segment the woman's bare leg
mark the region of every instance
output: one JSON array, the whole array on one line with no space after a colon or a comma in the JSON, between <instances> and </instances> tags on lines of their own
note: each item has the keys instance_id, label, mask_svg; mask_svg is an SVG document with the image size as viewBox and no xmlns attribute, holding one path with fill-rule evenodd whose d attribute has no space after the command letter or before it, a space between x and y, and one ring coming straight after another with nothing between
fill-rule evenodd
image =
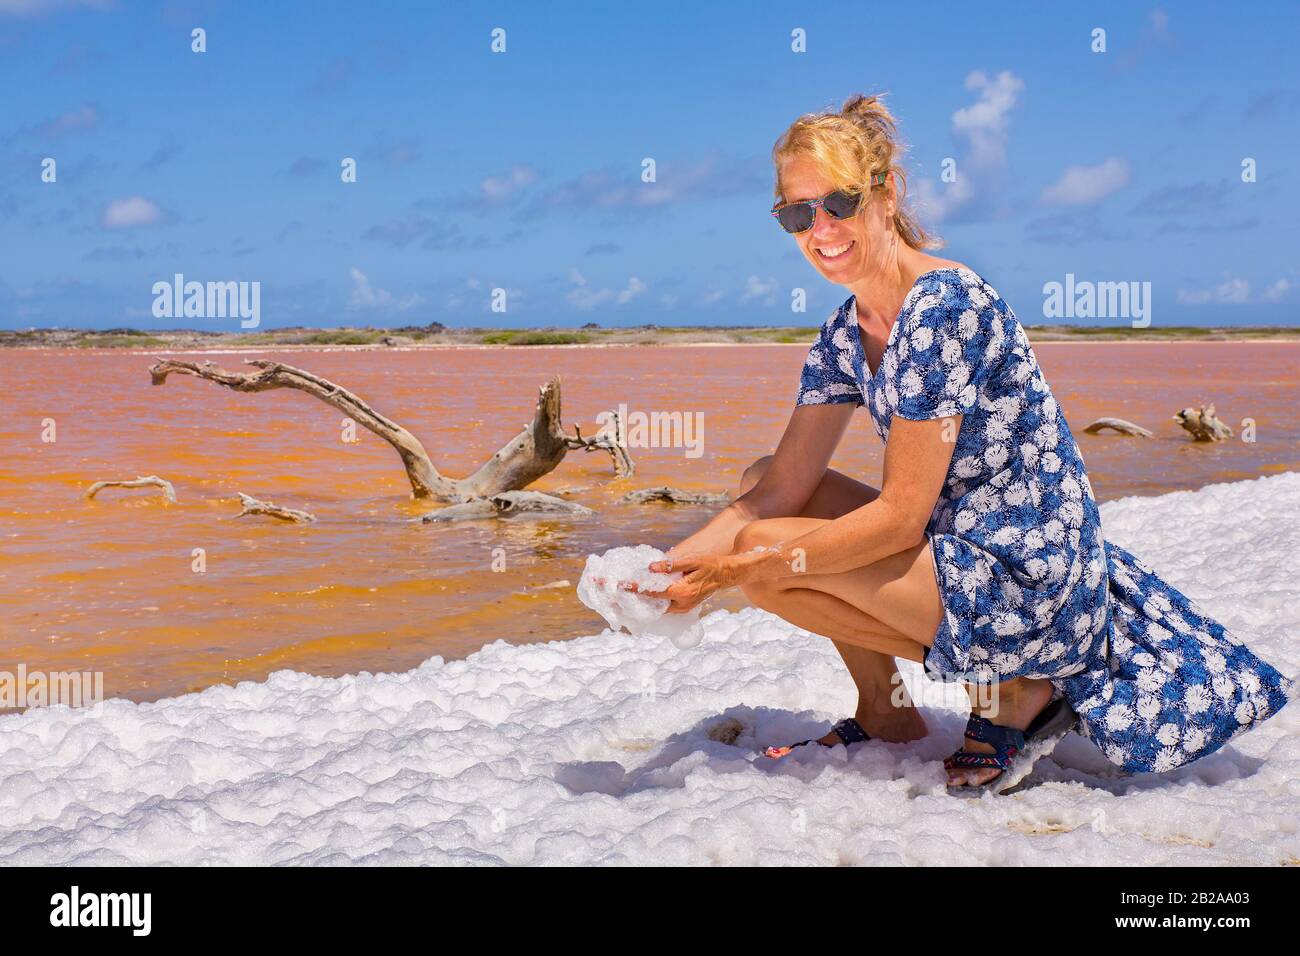
<instances>
[{"instance_id":1,"label":"woman's bare leg","mask_svg":"<svg viewBox=\"0 0 1300 956\"><path fill-rule=\"evenodd\" d=\"M902 683L893 654L870 649L845 640L837 640L835 634L809 624L799 624L831 639L846 665L858 691L858 704L854 717L873 737L893 742L905 742L923 737L928 730ZM855 510L879 496L879 490L829 468L814 493L800 511L799 516L829 520ZM772 456L765 456L746 469L739 486L742 494L755 484L769 465ZM873 629L883 638L897 639L904 636L886 627L869 615L864 614L857 623L861 629ZM791 593L780 599L781 606L803 617L805 610L795 611L794 603L807 604L801 594ZM808 620L822 621L820 603L813 597L813 605L806 610ZM838 737L832 732L821 739L827 743L837 743ZM758 604L789 620L780 610ZM765 594L760 601L769 600Z\"/></svg>"},{"instance_id":2,"label":"woman's bare leg","mask_svg":"<svg viewBox=\"0 0 1300 956\"><path fill-rule=\"evenodd\" d=\"M834 642L859 688L858 720L870 734L888 740L910 740L925 735L925 726L897 676L894 656L920 661L937 628L942 610L927 543L869 566L836 575L792 575L745 588L751 602ZM736 536L735 551L792 538L874 499L878 491L830 469L799 517L751 522ZM1053 689L1050 681L1018 678L999 683L991 700L968 685L973 711L1003 725L1024 730L1049 701ZM955 785L976 785L994 778L999 771L985 767L949 770L949 782ZM761 458L747 473L741 489L751 486L767 463ZM977 752L993 752L989 745L965 740L964 747ZM838 739L832 732L821 739L830 744Z\"/></svg>"}]
</instances>

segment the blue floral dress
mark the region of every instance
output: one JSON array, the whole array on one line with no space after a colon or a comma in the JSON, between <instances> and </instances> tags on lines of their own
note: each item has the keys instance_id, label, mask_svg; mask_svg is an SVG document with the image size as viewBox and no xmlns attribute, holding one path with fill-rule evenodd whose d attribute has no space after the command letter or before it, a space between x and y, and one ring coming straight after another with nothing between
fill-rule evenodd
<instances>
[{"instance_id":1,"label":"blue floral dress","mask_svg":"<svg viewBox=\"0 0 1300 956\"><path fill-rule=\"evenodd\" d=\"M1080 452L1016 316L989 284L970 270L946 268L921 275L904 301L876 372L867 368L852 296L826 322L803 367L797 404L866 403L882 441L887 441L893 416L917 421L963 414L949 470L926 529L945 613L924 661L928 673L941 680L989 683L1022 676L1052 680L1079 714L1083 732L1116 764L1130 771L1165 771L1201 757L1280 710L1295 686L1128 551L1104 540L1099 513Z\"/></svg>"}]
</instances>

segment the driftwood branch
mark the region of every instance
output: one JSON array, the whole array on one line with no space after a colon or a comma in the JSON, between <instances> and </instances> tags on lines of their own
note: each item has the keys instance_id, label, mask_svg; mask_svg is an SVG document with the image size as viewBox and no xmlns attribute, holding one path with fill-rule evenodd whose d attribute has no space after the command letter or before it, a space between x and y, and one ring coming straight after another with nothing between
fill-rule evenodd
<instances>
[{"instance_id":1,"label":"driftwood branch","mask_svg":"<svg viewBox=\"0 0 1300 956\"><path fill-rule=\"evenodd\" d=\"M1216 417L1214 404L1210 404L1195 408L1188 407L1181 410L1171 417L1190 433L1195 441L1222 441L1231 438L1234 434L1232 429Z\"/></svg>"},{"instance_id":2,"label":"driftwood branch","mask_svg":"<svg viewBox=\"0 0 1300 956\"><path fill-rule=\"evenodd\" d=\"M605 433L590 437L583 437L578 426L574 425L574 436L566 438L567 447L571 449L581 449L586 452L603 449L610 454L617 478L631 477L635 471L635 466L625 445L618 442L616 436L621 433L618 423L618 412L613 410L613 437L605 428Z\"/></svg>"},{"instance_id":3,"label":"driftwood branch","mask_svg":"<svg viewBox=\"0 0 1300 956\"><path fill-rule=\"evenodd\" d=\"M307 512L299 510L278 506L272 503L259 500L243 493L239 493L242 509L235 517L242 517L246 515L264 515L282 520L298 523L316 522L315 516Z\"/></svg>"},{"instance_id":4,"label":"driftwood branch","mask_svg":"<svg viewBox=\"0 0 1300 956\"><path fill-rule=\"evenodd\" d=\"M194 376L239 392L259 392L288 387L307 393L340 411L392 445L399 454L407 473L414 497L460 503L520 489L553 470L561 462L574 439L565 435L561 427L561 390L558 376L540 388L533 419L473 474L463 479L448 478L439 472L422 444L406 429L388 419L355 394L330 381L301 369L268 360L252 360L246 363L259 370L253 373L229 372L210 362L198 363L159 359L150 369L153 385L162 385L171 373Z\"/></svg>"},{"instance_id":5,"label":"driftwood branch","mask_svg":"<svg viewBox=\"0 0 1300 956\"><path fill-rule=\"evenodd\" d=\"M1098 433L1104 429L1109 428L1125 435L1144 437L1150 437L1154 434L1149 430L1123 419L1108 417L1103 417L1096 420L1082 430L1088 433Z\"/></svg>"},{"instance_id":6,"label":"driftwood branch","mask_svg":"<svg viewBox=\"0 0 1300 956\"><path fill-rule=\"evenodd\" d=\"M486 497L502 492L521 489L554 469L563 459L567 451L566 437L561 429L561 380L556 376L540 388L533 420L499 450L482 466L466 479L456 482L458 500Z\"/></svg>"},{"instance_id":7,"label":"driftwood branch","mask_svg":"<svg viewBox=\"0 0 1300 956\"><path fill-rule=\"evenodd\" d=\"M207 380L239 392L259 392L283 388L290 388L305 392L333 407L390 443L402 458L416 498L433 497L455 497L455 483L439 474L421 443L405 429L383 416L356 395L332 382L300 369L267 360L251 360L246 363L260 370L253 373L229 372L208 361L201 364L174 360L159 360L150 369L152 384L163 385L170 373L185 374Z\"/></svg>"},{"instance_id":8,"label":"driftwood branch","mask_svg":"<svg viewBox=\"0 0 1300 956\"><path fill-rule=\"evenodd\" d=\"M155 486L162 489L166 498L170 502L175 503L177 500L173 485L169 482L157 476L144 476L129 480L98 481L91 485L85 497L92 500L101 489L108 487L136 488L140 487Z\"/></svg>"},{"instance_id":9,"label":"driftwood branch","mask_svg":"<svg viewBox=\"0 0 1300 956\"><path fill-rule=\"evenodd\" d=\"M732 499L725 493L689 492L667 486L658 486L628 493L619 500L623 503L645 503L655 501L664 501L681 504L728 504Z\"/></svg>"},{"instance_id":10,"label":"driftwood branch","mask_svg":"<svg viewBox=\"0 0 1300 956\"><path fill-rule=\"evenodd\" d=\"M581 505L538 492L516 490L501 493L450 506L425 515L415 520L425 523L496 518L506 518L526 514L584 517L593 514L592 510Z\"/></svg>"}]
</instances>

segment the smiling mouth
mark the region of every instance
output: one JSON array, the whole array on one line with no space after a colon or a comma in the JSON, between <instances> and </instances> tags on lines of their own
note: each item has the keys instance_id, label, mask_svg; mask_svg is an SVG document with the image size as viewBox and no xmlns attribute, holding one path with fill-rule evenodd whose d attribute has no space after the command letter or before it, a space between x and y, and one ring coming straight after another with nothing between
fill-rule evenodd
<instances>
[{"instance_id":1,"label":"smiling mouth","mask_svg":"<svg viewBox=\"0 0 1300 956\"><path fill-rule=\"evenodd\" d=\"M822 259L832 261L844 257L851 249L856 242L851 240L847 242L839 245L824 247L817 247L815 250Z\"/></svg>"}]
</instances>

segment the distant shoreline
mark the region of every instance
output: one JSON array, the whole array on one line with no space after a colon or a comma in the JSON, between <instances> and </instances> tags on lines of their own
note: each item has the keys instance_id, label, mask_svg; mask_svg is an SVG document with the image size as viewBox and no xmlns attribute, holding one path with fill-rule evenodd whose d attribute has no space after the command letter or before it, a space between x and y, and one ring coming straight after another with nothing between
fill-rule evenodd
<instances>
[{"instance_id":1,"label":"distant shoreline","mask_svg":"<svg viewBox=\"0 0 1300 956\"><path fill-rule=\"evenodd\" d=\"M538 329L445 328L436 324L428 327L406 327L398 329L352 328L324 329L299 327L258 331L141 330L120 328L101 330L57 329L0 330L0 349L54 349L81 348L177 351L252 351L332 348L403 349L521 346L605 347L618 346L811 345L821 326L783 327L677 327L645 326L624 328ZM1300 342L1300 327L1272 326L1221 327L1174 326L1139 329L1095 326L1025 326L1031 343L1200 342L1262 341Z\"/></svg>"}]
</instances>

